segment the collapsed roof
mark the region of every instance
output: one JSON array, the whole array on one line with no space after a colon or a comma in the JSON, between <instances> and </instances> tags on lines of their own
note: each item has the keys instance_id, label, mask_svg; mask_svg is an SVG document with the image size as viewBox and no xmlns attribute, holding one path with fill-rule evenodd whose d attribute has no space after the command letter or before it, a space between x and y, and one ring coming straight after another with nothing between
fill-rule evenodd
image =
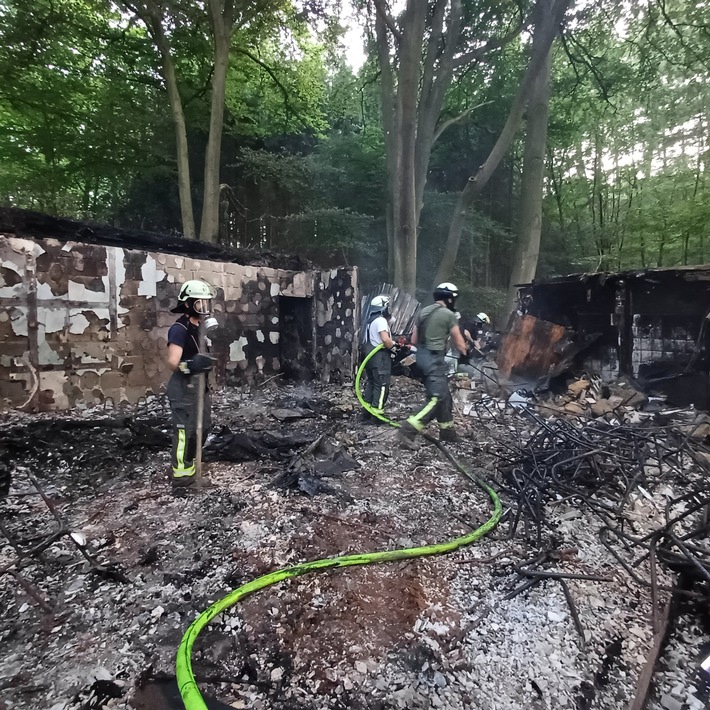
<instances>
[{"instance_id":1,"label":"collapsed roof","mask_svg":"<svg viewBox=\"0 0 710 710\"><path fill-rule=\"evenodd\" d=\"M287 255L265 250L252 250L232 248L185 238L179 235L171 235L133 230L87 222L14 208L0 208L0 232L24 238L52 238L62 242L72 241L156 252L176 254L217 261L229 262L247 266L265 266L273 268L300 271L313 268L313 264L297 255Z\"/></svg>"}]
</instances>

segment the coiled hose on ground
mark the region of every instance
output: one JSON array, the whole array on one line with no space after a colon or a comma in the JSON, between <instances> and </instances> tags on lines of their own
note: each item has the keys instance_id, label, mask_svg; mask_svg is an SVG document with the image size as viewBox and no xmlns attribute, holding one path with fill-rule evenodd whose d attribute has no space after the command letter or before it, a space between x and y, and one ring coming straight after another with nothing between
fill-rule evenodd
<instances>
[{"instance_id":1,"label":"coiled hose on ground","mask_svg":"<svg viewBox=\"0 0 710 710\"><path fill-rule=\"evenodd\" d=\"M499 498L490 486L463 467L441 443L427 435L422 435L435 444L444 455L459 471L487 493L493 505L492 515L483 525L469 533L450 541L419 547L351 555L316 560L281 569L259 577L241 586L213 604L199 615L187 629L178 648L176 662L176 675L178 687L186 710L208 710L193 673L191 659L193 646L202 629L221 613L257 591L280 582L310 573L351 566L397 561L452 552L471 544L490 532L497 524L501 516L502 508ZM384 346L380 345L367 355L357 372L355 384L355 391L361 405L374 416L396 428L400 425L377 412L363 399L360 389L362 375L368 362Z\"/></svg>"}]
</instances>

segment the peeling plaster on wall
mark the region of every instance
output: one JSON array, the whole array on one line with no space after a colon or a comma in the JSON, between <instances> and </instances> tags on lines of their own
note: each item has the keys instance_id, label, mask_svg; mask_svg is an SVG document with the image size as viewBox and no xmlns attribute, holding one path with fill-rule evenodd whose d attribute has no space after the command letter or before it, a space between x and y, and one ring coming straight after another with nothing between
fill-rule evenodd
<instances>
[{"instance_id":1,"label":"peeling plaster on wall","mask_svg":"<svg viewBox=\"0 0 710 710\"><path fill-rule=\"evenodd\" d=\"M279 337L280 333L272 331L269 335L270 340L272 344L276 344L278 343L280 338Z\"/></svg>"},{"instance_id":2,"label":"peeling plaster on wall","mask_svg":"<svg viewBox=\"0 0 710 710\"><path fill-rule=\"evenodd\" d=\"M229 360L232 362L239 362L247 360L244 350L244 348L248 343L247 337L241 336L238 340L231 342L229 348Z\"/></svg>"},{"instance_id":3,"label":"peeling plaster on wall","mask_svg":"<svg viewBox=\"0 0 710 710\"><path fill-rule=\"evenodd\" d=\"M41 301L42 300L68 300L68 293L60 294L58 295L53 292L51 286L47 283L37 283L37 299Z\"/></svg>"},{"instance_id":4,"label":"peeling plaster on wall","mask_svg":"<svg viewBox=\"0 0 710 710\"><path fill-rule=\"evenodd\" d=\"M69 332L72 334L81 334L85 332L90 323L90 322L81 311L70 315L69 320L70 325Z\"/></svg>"},{"instance_id":5,"label":"peeling plaster on wall","mask_svg":"<svg viewBox=\"0 0 710 710\"><path fill-rule=\"evenodd\" d=\"M104 291L95 291L87 288L85 284L76 282L72 280L68 280L68 290L67 299L74 301L104 302L108 303L110 298L108 278L109 277L105 276L101 279L104 287Z\"/></svg>"},{"instance_id":6,"label":"peeling plaster on wall","mask_svg":"<svg viewBox=\"0 0 710 710\"><path fill-rule=\"evenodd\" d=\"M13 272L18 276L19 282L8 287L0 274L0 298L13 298L25 292L26 288L25 281L26 283L25 273L26 271L24 263L18 264L10 260L0 260L0 267Z\"/></svg>"},{"instance_id":7,"label":"peeling plaster on wall","mask_svg":"<svg viewBox=\"0 0 710 710\"><path fill-rule=\"evenodd\" d=\"M256 337L258 341L258 342L262 343L266 340L265 339L263 331L257 329L256 333Z\"/></svg>"},{"instance_id":8,"label":"peeling plaster on wall","mask_svg":"<svg viewBox=\"0 0 710 710\"><path fill-rule=\"evenodd\" d=\"M279 295L281 289L278 283L272 283L270 287L270 296L275 297Z\"/></svg>"},{"instance_id":9,"label":"peeling plaster on wall","mask_svg":"<svg viewBox=\"0 0 710 710\"><path fill-rule=\"evenodd\" d=\"M317 303L316 310L317 326L322 327L333 318L333 299L328 299L327 304L320 301Z\"/></svg>"},{"instance_id":10,"label":"peeling plaster on wall","mask_svg":"<svg viewBox=\"0 0 710 710\"><path fill-rule=\"evenodd\" d=\"M11 326L14 334L20 336L28 336L28 322L27 318L28 312L28 308L18 306L10 308L10 316Z\"/></svg>"},{"instance_id":11,"label":"peeling plaster on wall","mask_svg":"<svg viewBox=\"0 0 710 710\"><path fill-rule=\"evenodd\" d=\"M276 317L272 317L271 322L275 325L279 323L279 318L275 316Z\"/></svg>"},{"instance_id":12,"label":"peeling plaster on wall","mask_svg":"<svg viewBox=\"0 0 710 710\"><path fill-rule=\"evenodd\" d=\"M167 275L165 271L157 269L157 261L148 253L146 260L141 269L141 273L142 279L138 286L138 296L155 297L157 294L157 283L165 279Z\"/></svg>"},{"instance_id":13,"label":"peeling plaster on wall","mask_svg":"<svg viewBox=\"0 0 710 710\"><path fill-rule=\"evenodd\" d=\"M281 287L281 295L293 297L309 297L313 295L314 291L314 282L313 275L305 272L293 274L290 279L283 279L287 281L285 285L282 280Z\"/></svg>"},{"instance_id":14,"label":"peeling plaster on wall","mask_svg":"<svg viewBox=\"0 0 710 710\"><path fill-rule=\"evenodd\" d=\"M106 365L106 358L102 359L89 353L82 353L80 357L80 362L83 364L101 364Z\"/></svg>"},{"instance_id":15,"label":"peeling plaster on wall","mask_svg":"<svg viewBox=\"0 0 710 710\"><path fill-rule=\"evenodd\" d=\"M54 410L68 409L70 406L70 401L64 391L64 387L67 381L64 371L47 371L39 373L39 385L40 395L45 403L45 409Z\"/></svg>"},{"instance_id":16,"label":"peeling plaster on wall","mask_svg":"<svg viewBox=\"0 0 710 710\"><path fill-rule=\"evenodd\" d=\"M48 344L45 338L43 330L40 326L38 329L38 363L40 366L55 365L63 365L64 361L60 355Z\"/></svg>"},{"instance_id":17,"label":"peeling plaster on wall","mask_svg":"<svg viewBox=\"0 0 710 710\"><path fill-rule=\"evenodd\" d=\"M263 356L259 355L255 359L259 372L263 372L265 362L265 358Z\"/></svg>"},{"instance_id":18,"label":"peeling plaster on wall","mask_svg":"<svg viewBox=\"0 0 710 710\"><path fill-rule=\"evenodd\" d=\"M51 307L39 306L37 309L37 320L39 325L44 327L44 333L53 333L62 331L66 328L68 320L68 312L62 309L58 309Z\"/></svg>"},{"instance_id":19,"label":"peeling plaster on wall","mask_svg":"<svg viewBox=\"0 0 710 710\"><path fill-rule=\"evenodd\" d=\"M36 241L11 236L7 238L10 246L16 253L31 256L33 256L35 259L47 251Z\"/></svg>"},{"instance_id":20,"label":"peeling plaster on wall","mask_svg":"<svg viewBox=\"0 0 710 710\"><path fill-rule=\"evenodd\" d=\"M113 246L114 254L114 281L116 285L117 293L117 328L125 327L125 323L121 317L129 312L129 309L121 305L120 300L121 289L126 281L126 269L124 261L125 255L124 249Z\"/></svg>"},{"instance_id":21,"label":"peeling plaster on wall","mask_svg":"<svg viewBox=\"0 0 710 710\"><path fill-rule=\"evenodd\" d=\"M90 313L95 315L98 321L98 327L108 330L110 319L110 312L108 308L94 307L96 308L88 308L70 309L69 314L70 320L77 315L86 313Z\"/></svg>"}]
</instances>

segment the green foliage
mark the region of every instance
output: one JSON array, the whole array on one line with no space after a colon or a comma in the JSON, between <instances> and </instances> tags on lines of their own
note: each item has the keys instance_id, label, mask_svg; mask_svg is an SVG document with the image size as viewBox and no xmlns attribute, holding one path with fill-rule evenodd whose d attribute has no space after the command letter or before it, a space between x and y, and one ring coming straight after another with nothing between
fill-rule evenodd
<instances>
[{"instance_id":1,"label":"green foliage","mask_svg":"<svg viewBox=\"0 0 710 710\"><path fill-rule=\"evenodd\" d=\"M710 156L707 150L708 93L707 80L710 39L696 22L700 2L675 0L669 2L631 5L632 13L622 14L622 7L605 7L565 40L564 51L558 54L550 131L549 189L544 211L549 225L543 243L541 274L563 270L605 270L703 263L707 258L709 184L706 177Z\"/></svg>"},{"instance_id":2,"label":"green foliage","mask_svg":"<svg viewBox=\"0 0 710 710\"><path fill-rule=\"evenodd\" d=\"M153 62L141 40L131 32L122 37L116 26L117 16L105 10L103 6L77 0L40 0L30 5L18 0L6 3L0 11L0 99L0 195L4 201L20 206L106 219L124 194L125 185L133 173L163 159L159 136L166 126L166 113L155 109L159 102ZM126 51L130 51L132 61L128 62Z\"/></svg>"},{"instance_id":3,"label":"green foliage","mask_svg":"<svg viewBox=\"0 0 710 710\"><path fill-rule=\"evenodd\" d=\"M710 153L708 146L710 45L706 0L667 0L649 3L587 4L570 20L555 55L539 277L581 271L698 263L708 260L710 213ZM321 261L358 263L366 285L386 279L385 168L377 70L371 58L355 77L337 54L337 14L329 9L316 20L286 0L262 0L239 5L244 18L234 36L227 80L222 172L226 242L303 252ZM178 229L175 139L156 48L144 27L116 4L102 0L6 0L0 6L0 200L6 204L160 230ZM457 193L488 154L504 122L526 60L527 35L523 35L473 67L457 69L445 101L442 121L472 112L443 133L434 146L420 226L419 253L421 296L427 298L433 270L441 255ZM466 308L496 312L510 271L519 194L519 143L496 172L466 227L455 275ZM177 0L163 4L192 148L193 194L201 192L199 162L209 120L212 41L204 4ZM487 37L505 35L531 4L465 0L461 53L480 46Z\"/></svg>"}]
</instances>

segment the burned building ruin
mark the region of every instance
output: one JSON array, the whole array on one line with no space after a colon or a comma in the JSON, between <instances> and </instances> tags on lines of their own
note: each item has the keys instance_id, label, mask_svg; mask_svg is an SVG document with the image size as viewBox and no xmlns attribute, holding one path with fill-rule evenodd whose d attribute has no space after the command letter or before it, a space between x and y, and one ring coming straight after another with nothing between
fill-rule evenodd
<instances>
[{"instance_id":1,"label":"burned building ruin","mask_svg":"<svg viewBox=\"0 0 710 710\"><path fill-rule=\"evenodd\" d=\"M533 282L519 288L522 317L531 317L547 322L546 335L555 331L554 339L559 342L557 364L565 359L564 349L570 354L576 367L594 372L609 380L623 374L637 380L645 389L665 395L669 403L683 406L691 404L706 410L710 404L708 374L708 349L710 333L707 324L710 313L710 266L687 267L661 268L615 273L597 273L565 276ZM515 375L515 365L508 368Z\"/></svg>"},{"instance_id":2,"label":"burned building ruin","mask_svg":"<svg viewBox=\"0 0 710 710\"><path fill-rule=\"evenodd\" d=\"M359 294L356 268L319 269L297 257L239 251L183 239L86 224L15 209L1 209L0 218L0 408L23 408L34 411L59 410L109 401L135 403L147 395L159 393L169 375L164 355L167 331L176 318L172 313L180 283L193 278L204 278L218 290L213 309L221 326L212 340L218 383L254 383L274 375L328 381L350 376L356 356Z\"/></svg>"}]
</instances>

